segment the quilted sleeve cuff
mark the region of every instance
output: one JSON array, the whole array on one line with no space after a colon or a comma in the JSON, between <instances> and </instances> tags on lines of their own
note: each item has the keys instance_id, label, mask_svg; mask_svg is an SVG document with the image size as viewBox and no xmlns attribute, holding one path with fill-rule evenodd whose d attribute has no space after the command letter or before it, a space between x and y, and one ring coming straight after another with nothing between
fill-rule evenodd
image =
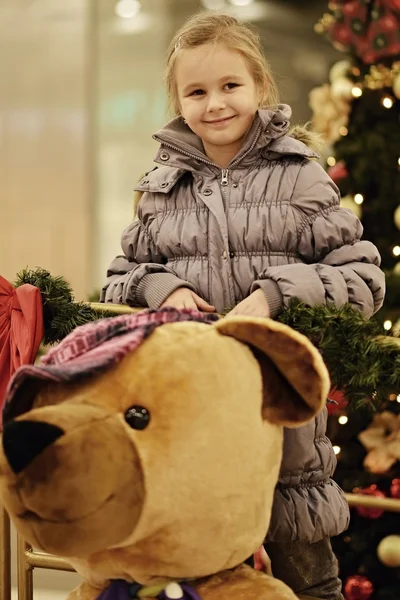
<instances>
[{"instance_id":1,"label":"quilted sleeve cuff","mask_svg":"<svg viewBox=\"0 0 400 600\"><path fill-rule=\"evenodd\" d=\"M258 280L253 283L250 291L253 292L257 289L261 288L265 294L268 302L270 313L271 318L275 317L281 312L284 307L283 298L282 294L277 283L271 279L267 279L263 280Z\"/></svg>"},{"instance_id":2,"label":"quilted sleeve cuff","mask_svg":"<svg viewBox=\"0 0 400 600\"><path fill-rule=\"evenodd\" d=\"M184 287L191 289L194 292L196 292L195 288L189 283L179 278L171 273L151 273L143 276L138 285L136 291L136 298L139 306L147 306L150 308L155 309L159 308L172 292L179 288Z\"/></svg>"}]
</instances>

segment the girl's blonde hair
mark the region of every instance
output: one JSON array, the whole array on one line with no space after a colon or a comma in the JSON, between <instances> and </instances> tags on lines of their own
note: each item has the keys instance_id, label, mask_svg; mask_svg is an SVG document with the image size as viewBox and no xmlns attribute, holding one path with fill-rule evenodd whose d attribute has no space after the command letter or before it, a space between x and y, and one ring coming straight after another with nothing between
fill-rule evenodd
<instances>
[{"instance_id":1,"label":"girl's blonde hair","mask_svg":"<svg viewBox=\"0 0 400 600\"><path fill-rule=\"evenodd\" d=\"M180 115L180 107L176 88L175 73L176 60L181 50L193 48L206 44L223 44L230 49L241 53L245 59L256 84L263 93L260 105L275 108L279 102L279 96L276 84L274 80L270 66L264 55L259 35L247 26L228 15L211 12L204 12L195 15L187 21L175 35L170 44L168 55L166 74L165 78L170 107L175 115Z\"/></svg>"}]
</instances>

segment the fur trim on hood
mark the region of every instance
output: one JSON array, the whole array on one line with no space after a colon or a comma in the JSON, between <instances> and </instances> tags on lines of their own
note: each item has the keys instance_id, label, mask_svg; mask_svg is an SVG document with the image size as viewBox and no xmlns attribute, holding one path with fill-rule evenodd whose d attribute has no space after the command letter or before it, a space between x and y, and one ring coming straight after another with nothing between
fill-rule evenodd
<instances>
[{"instance_id":1,"label":"fur trim on hood","mask_svg":"<svg viewBox=\"0 0 400 600\"><path fill-rule=\"evenodd\" d=\"M319 134L310 130L311 123L307 123L304 125L297 125L291 128L291 129L288 133L289 136L301 142L311 149L318 153L320 153L325 144L323 137Z\"/></svg>"}]
</instances>

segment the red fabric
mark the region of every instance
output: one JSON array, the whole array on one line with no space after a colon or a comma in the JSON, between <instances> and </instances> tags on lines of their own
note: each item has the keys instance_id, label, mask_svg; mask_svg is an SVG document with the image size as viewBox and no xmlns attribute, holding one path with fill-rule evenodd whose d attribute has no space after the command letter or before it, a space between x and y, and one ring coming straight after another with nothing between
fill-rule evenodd
<instances>
[{"instance_id":1,"label":"red fabric","mask_svg":"<svg viewBox=\"0 0 400 600\"><path fill-rule=\"evenodd\" d=\"M7 387L10 380L17 368L24 364L30 364L34 362L44 332L43 319L43 310L40 290L29 284L25 284L17 288L13 287L7 280L0 276L0 431L2 422L2 411Z\"/></svg>"}]
</instances>

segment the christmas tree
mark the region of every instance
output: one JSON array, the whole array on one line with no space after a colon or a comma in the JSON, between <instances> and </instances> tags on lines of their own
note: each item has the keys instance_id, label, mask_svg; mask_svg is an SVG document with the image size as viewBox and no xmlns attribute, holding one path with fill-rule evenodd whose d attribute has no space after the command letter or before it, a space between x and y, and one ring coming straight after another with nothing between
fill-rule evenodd
<instances>
[{"instance_id":1,"label":"christmas tree","mask_svg":"<svg viewBox=\"0 0 400 600\"><path fill-rule=\"evenodd\" d=\"M313 111L313 128L325 136L328 144L326 160L328 173L337 184L341 192L343 206L351 209L361 218L364 229L364 237L377 245L382 257L382 265L388 275L387 301L381 314L387 322L387 328L400 326L400 148L400 0L336 0L328 5L328 11L315 26L317 32L327 34L334 47L346 53L346 57L333 65L330 71L328 83L311 91L310 104Z\"/></svg>"},{"instance_id":2,"label":"christmas tree","mask_svg":"<svg viewBox=\"0 0 400 600\"><path fill-rule=\"evenodd\" d=\"M387 293L384 309L379 312L387 330L399 335L400 329L400 0L334 0L315 28L317 32L326 35L335 48L345 53L344 57L333 65L329 74L329 82L311 91L310 104L313 111L313 128L326 137L326 169L341 190L341 205L352 210L362 219L365 238L376 244L382 256L382 265L387 275ZM374 401L373 394L365 398L364 408L349 411L348 400L341 390L331 394L338 402L337 406L330 404L329 435L334 444L339 464L334 477L345 491L381 497L400 498L400 389L387 396L375 414L369 409ZM345 600L399 600L400 593L400 513L364 508L353 508L349 530L332 541L338 558Z\"/></svg>"},{"instance_id":3,"label":"christmas tree","mask_svg":"<svg viewBox=\"0 0 400 600\"><path fill-rule=\"evenodd\" d=\"M360 409L346 415L345 400L338 395L338 406L330 405L329 436L333 441L338 460L335 479L346 492L359 493L374 496L400 499L400 401L400 396L392 395L373 416L367 409ZM340 576L343 582L343 592L346 600L399 600L400 593L400 513L360 507L352 509L349 529L341 535L332 539L333 547L339 561Z\"/></svg>"}]
</instances>

